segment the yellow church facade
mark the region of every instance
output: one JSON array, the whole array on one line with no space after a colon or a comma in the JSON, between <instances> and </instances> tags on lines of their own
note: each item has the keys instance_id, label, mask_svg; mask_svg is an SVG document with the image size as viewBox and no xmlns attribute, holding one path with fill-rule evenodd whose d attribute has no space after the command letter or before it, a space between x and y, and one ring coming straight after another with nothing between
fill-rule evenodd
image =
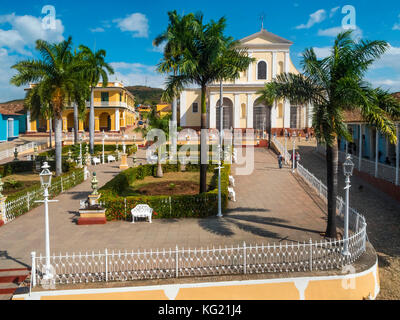
<instances>
[{"instance_id":1,"label":"yellow church facade","mask_svg":"<svg viewBox=\"0 0 400 320\"><path fill-rule=\"evenodd\" d=\"M267 107L256 100L259 96L256 92L264 87L265 83L269 82L279 74L284 72L299 73L290 59L290 48L293 43L263 29L261 31L240 40L241 46L247 49L249 55L257 60L249 66L248 70L241 73L239 78L232 82L223 82L223 129L253 129L265 132L269 123ZM291 105L290 101L284 100L274 102L271 111L272 132L280 134L286 129L287 131L311 128L311 106L305 106ZM180 127L187 128L199 129L201 121L201 92L199 88L187 89L180 94ZM207 87L207 113L208 129L219 128L220 118L219 104L220 96L220 85L216 83Z\"/></svg>"},{"instance_id":2,"label":"yellow church facade","mask_svg":"<svg viewBox=\"0 0 400 320\"><path fill-rule=\"evenodd\" d=\"M101 82L94 90L95 131L98 132L104 131L109 132L119 132L124 129L134 126L137 116L135 109L135 98L124 86L121 82L110 82L103 88ZM40 117L37 119L31 119L29 111L27 117L27 129L28 133L49 132L49 121ZM69 105L63 112L62 118L63 120L63 132L71 132L74 127L74 114L73 107ZM79 119L79 132L89 131L89 113L90 103L87 103L86 115L84 120Z\"/></svg>"}]
</instances>

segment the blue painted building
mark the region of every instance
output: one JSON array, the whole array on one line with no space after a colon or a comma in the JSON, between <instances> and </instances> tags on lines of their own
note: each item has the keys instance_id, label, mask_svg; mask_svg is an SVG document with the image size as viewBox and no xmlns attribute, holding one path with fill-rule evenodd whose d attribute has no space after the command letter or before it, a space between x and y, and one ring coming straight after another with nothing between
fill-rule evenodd
<instances>
[{"instance_id":1,"label":"blue painted building","mask_svg":"<svg viewBox=\"0 0 400 320\"><path fill-rule=\"evenodd\" d=\"M26 113L24 109L23 101L15 101L7 103L0 104L0 142L9 141L18 138L21 133L26 133L26 128L27 120Z\"/></svg>"}]
</instances>

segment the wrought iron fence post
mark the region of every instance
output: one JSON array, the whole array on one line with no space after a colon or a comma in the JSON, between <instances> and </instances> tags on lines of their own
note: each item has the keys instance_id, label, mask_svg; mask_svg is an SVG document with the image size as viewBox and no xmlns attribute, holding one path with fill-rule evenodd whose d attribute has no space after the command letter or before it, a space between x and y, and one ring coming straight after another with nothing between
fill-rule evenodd
<instances>
[{"instance_id":1,"label":"wrought iron fence post","mask_svg":"<svg viewBox=\"0 0 400 320\"><path fill-rule=\"evenodd\" d=\"M244 265L244 274L248 273L247 272L247 266L246 268L247 262L247 257L246 248L246 244L244 241L243 245L243 249Z\"/></svg>"},{"instance_id":2,"label":"wrought iron fence post","mask_svg":"<svg viewBox=\"0 0 400 320\"><path fill-rule=\"evenodd\" d=\"M63 193L64 192L63 187L63 179L61 176L61 193Z\"/></svg>"},{"instance_id":3,"label":"wrought iron fence post","mask_svg":"<svg viewBox=\"0 0 400 320\"><path fill-rule=\"evenodd\" d=\"M176 262L176 277L177 279L179 275L178 272L179 263L178 258L179 258L178 253L178 246L176 246L176 252L175 256Z\"/></svg>"},{"instance_id":4,"label":"wrought iron fence post","mask_svg":"<svg viewBox=\"0 0 400 320\"><path fill-rule=\"evenodd\" d=\"M31 264L31 272L32 286L35 287L36 285L36 252L31 252L32 263Z\"/></svg>"},{"instance_id":5,"label":"wrought iron fence post","mask_svg":"<svg viewBox=\"0 0 400 320\"><path fill-rule=\"evenodd\" d=\"M310 271L312 271L313 267L312 268L313 262L312 250L313 244L312 239L310 239L310 255L309 259Z\"/></svg>"},{"instance_id":6,"label":"wrought iron fence post","mask_svg":"<svg viewBox=\"0 0 400 320\"><path fill-rule=\"evenodd\" d=\"M108 251L106 247L105 252L105 279L107 283L108 281Z\"/></svg>"}]
</instances>

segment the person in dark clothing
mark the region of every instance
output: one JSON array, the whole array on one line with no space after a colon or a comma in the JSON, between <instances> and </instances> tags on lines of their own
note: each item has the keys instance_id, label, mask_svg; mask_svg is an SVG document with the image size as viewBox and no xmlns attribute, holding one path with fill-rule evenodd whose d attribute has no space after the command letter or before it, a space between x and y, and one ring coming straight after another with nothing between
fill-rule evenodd
<instances>
[{"instance_id":1,"label":"person in dark clothing","mask_svg":"<svg viewBox=\"0 0 400 320\"><path fill-rule=\"evenodd\" d=\"M279 154L278 157L278 164L280 169L282 169L282 164L283 158L282 154Z\"/></svg>"}]
</instances>

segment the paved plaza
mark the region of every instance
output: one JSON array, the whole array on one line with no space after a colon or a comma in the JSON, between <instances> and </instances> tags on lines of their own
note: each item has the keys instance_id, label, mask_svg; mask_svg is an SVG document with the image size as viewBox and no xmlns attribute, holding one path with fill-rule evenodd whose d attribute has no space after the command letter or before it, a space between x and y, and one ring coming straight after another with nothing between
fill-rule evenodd
<instances>
[{"instance_id":1,"label":"paved plaza","mask_svg":"<svg viewBox=\"0 0 400 320\"><path fill-rule=\"evenodd\" d=\"M325 230L326 222L323 204L298 177L294 176L288 168L278 169L276 155L265 149L255 149L255 169L252 175L244 176L235 176L236 184L235 190L237 202L229 202L229 208L222 218L153 220L152 224L141 222L133 224L125 221L109 222L105 225L78 226L75 222L78 216L79 200L84 200L91 191L90 179L57 197L58 203L50 203L50 233L52 253L75 253L108 249L124 250L148 249L186 247L197 247L235 245L246 243L259 244L299 241L320 240L320 232ZM0 268L15 268L31 265L30 252L44 253L44 207L40 206L0 228ZM89 168L90 172L96 171L100 187L119 173L118 162ZM139 150L138 162L144 162L145 150Z\"/></svg>"}]
</instances>

